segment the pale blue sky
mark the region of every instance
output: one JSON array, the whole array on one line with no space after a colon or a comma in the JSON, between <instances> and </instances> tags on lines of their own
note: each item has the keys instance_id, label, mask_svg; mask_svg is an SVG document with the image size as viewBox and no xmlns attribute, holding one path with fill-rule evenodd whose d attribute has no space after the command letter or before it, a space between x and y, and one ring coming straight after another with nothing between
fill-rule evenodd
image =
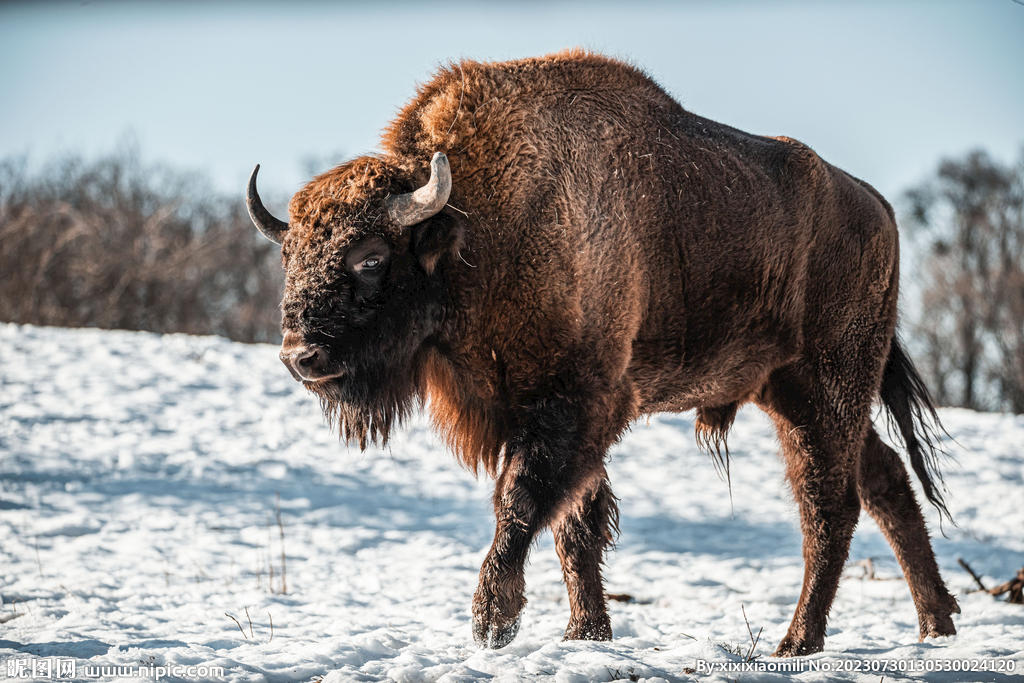
<instances>
[{"instance_id":1,"label":"pale blue sky","mask_svg":"<svg viewBox=\"0 0 1024 683\"><path fill-rule=\"evenodd\" d=\"M883 2L723 2L504 3L436 2L410 3L97 2L0 4L0 156L27 153L36 164L58 152L105 153L129 136L136 138L145 159L207 172L220 190L241 192L253 164L262 163L261 182L270 192L293 193L305 179L304 158L349 156L374 150L381 128L441 62L462 57L495 60L542 54L578 44L640 64L689 110L754 133L792 136L810 145L826 159L875 185L892 198L933 170L940 158L982 146L1003 160L1015 159L1024 140L1024 6L1011 0Z\"/></svg>"}]
</instances>

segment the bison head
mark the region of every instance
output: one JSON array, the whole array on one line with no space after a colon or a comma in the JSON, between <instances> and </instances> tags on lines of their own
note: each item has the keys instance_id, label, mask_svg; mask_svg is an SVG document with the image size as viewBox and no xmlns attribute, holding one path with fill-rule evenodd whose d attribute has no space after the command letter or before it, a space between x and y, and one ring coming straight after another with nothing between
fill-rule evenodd
<instances>
[{"instance_id":1,"label":"bison head","mask_svg":"<svg viewBox=\"0 0 1024 683\"><path fill-rule=\"evenodd\" d=\"M264 208L255 187L258 165L250 178L247 201L251 218L264 235L281 245L286 276L282 329L284 337L280 357L294 378L319 397L327 419L338 424L341 435L365 448L367 441L386 443L391 426L406 416L416 400L422 398L421 377L425 357L435 345L450 305L442 257L459 252L462 233L457 216L444 210L451 188L451 175L446 155L437 152L430 163L430 179L417 190L416 170L409 171L378 157L361 157L315 178L294 196L290 203L288 224L275 218Z\"/></svg>"}]
</instances>

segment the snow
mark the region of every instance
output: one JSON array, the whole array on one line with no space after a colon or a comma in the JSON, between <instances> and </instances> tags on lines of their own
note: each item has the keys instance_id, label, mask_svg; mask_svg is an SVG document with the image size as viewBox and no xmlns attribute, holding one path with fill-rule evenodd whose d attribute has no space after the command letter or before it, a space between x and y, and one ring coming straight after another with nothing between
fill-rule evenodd
<instances>
[{"instance_id":1,"label":"snow","mask_svg":"<svg viewBox=\"0 0 1024 683\"><path fill-rule=\"evenodd\" d=\"M833 604L825 652L793 661L804 668L794 671L707 671L707 665L741 665L757 633L752 667L783 664L768 656L785 633L800 591L803 570L796 512L785 485L772 428L756 410L742 410L731 433L731 492L694 441L692 416L664 414L636 424L610 454L610 476L621 506L621 538L607 559L607 591L632 595L631 602L611 602L612 643L560 642L569 608L549 533L535 545L527 571L527 604L518 638L502 651L480 650L471 640L470 601L493 530L489 482L462 471L419 417L385 450L348 450L323 422L317 402L289 377L272 346L241 345L217 338L2 325L0 329L0 587L0 674L26 675L33 662L74 660L79 678L112 667L223 667L223 676L205 679L239 681L519 681L662 680L741 681L1024 680L1024 609L978 592L955 560L963 556L990 586L1008 579L1024 564L1024 453L1024 418L943 409L953 461L944 467L956 528L946 523L940 536L935 509L926 509L944 578L961 602L957 636L918 644L915 609L891 552L872 521L864 516L853 542L848 570ZM972 660L998 672L901 673L892 666L947 667L954 660ZM166 680L202 679L195 668ZM287 590L282 592L282 528ZM865 578L868 558L873 560L875 580Z\"/></svg>"}]
</instances>

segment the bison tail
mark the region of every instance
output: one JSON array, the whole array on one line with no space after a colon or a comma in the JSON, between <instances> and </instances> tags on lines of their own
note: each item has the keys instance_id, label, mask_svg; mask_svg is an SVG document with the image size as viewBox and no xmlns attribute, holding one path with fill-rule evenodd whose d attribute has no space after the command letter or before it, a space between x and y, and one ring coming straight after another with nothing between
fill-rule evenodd
<instances>
[{"instance_id":1,"label":"bison tail","mask_svg":"<svg viewBox=\"0 0 1024 683\"><path fill-rule=\"evenodd\" d=\"M944 432L933 401L924 382L894 334L880 389L880 398L888 412L890 432L898 432L908 453L911 465L928 500L953 524L952 518L936 482L944 489L942 475L938 468L937 457L939 453L945 454L937 445L940 431Z\"/></svg>"}]
</instances>

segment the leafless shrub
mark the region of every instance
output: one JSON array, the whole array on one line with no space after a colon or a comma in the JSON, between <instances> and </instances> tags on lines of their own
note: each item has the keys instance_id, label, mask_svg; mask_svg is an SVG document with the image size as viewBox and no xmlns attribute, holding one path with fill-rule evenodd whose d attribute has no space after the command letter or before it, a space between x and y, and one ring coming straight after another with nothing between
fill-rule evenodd
<instances>
[{"instance_id":1,"label":"leafless shrub","mask_svg":"<svg viewBox=\"0 0 1024 683\"><path fill-rule=\"evenodd\" d=\"M1004 166L981 151L975 151L963 158L942 161L934 178L907 192L912 225L926 237L927 252L922 264L923 287L921 315L915 329L918 343L923 347L922 362L939 403L983 410L1005 410L1024 414L1024 152L1016 166Z\"/></svg>"},{"instance_id":2,"label":"leafless shrub","mask_svg":"<svg viewBox=\"0 0 1024 683\"><path fill-rule=\"evenodd\" d=\"M279 303L283 286L278 247L258 235L249 221L241 198L227 198L213 194L201 175L178 173L159 166L144 166L130 149L90 163L74 156L50 164L39 173L31 175L23 158L0 161L0 271L3 284L0 299L0 320L41 325L145 330L163 333L215 334L246 342L272 342L279 339Z\"/></svg>"}]
</instances>

